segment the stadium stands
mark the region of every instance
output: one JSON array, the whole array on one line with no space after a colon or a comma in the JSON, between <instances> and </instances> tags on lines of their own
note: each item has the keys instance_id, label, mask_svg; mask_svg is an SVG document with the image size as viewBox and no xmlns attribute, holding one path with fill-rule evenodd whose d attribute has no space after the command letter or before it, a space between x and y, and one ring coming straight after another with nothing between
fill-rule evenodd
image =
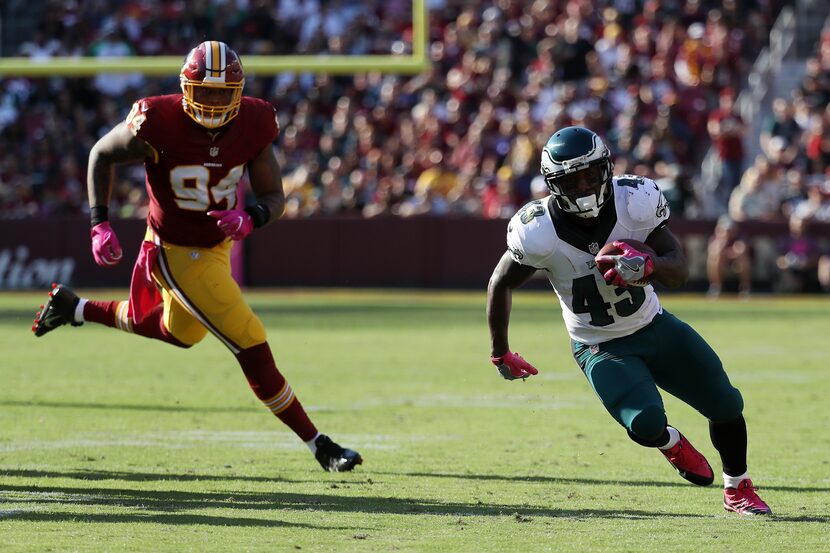
<instances>
[{"instance_id":1,"label":"stadium stands","mask_svg":"<svg viewBox=\"0 0 830 553\"><path fill-rule=\"evenodd\" d=\"M538 170L538 147L556 126L583 123L604 133L616 154L617 172L637 172L656 178L680 214L695 200L691 186L708 142L706 122L724 88L741 88L748 63L764 43L780 2L763 3L764 9L745 9L737 2L646 2L638 14L613 7L630 5L598 0L575 2L463 1L437 0L430 3L431 70L411 78L376 74L336 77L295 74L249 79L246 93L270 99L277 107L283 129L279 149L289 202L287 218L329 214L360 216L438 214L505 217L530 197ZM36 24L37 31L13 53L34 58L61 55L180 55L205 36L220 37L245 54L324 53L348 55L398 52L412 31L409 1L376 2L274 0L249 4L208 1L189 5L149 1L120 3L117 12L106 11L98 4L45 2ZM27 79L10 77L0 80L0 218L84 212L86 154L99 134L126 114L134 98L178 90L177 75L165 79L109 74L92 79ZM146 207L139 168L120 173L111 209L124 217L143 217ZM817 110L827 102L826 71L819 63L812 80L806 80L801 96ZM807 149L807 136L816 136L814 124L805 135L804 157L821 158L816 138Z\"/></svg>"}]
</instances>

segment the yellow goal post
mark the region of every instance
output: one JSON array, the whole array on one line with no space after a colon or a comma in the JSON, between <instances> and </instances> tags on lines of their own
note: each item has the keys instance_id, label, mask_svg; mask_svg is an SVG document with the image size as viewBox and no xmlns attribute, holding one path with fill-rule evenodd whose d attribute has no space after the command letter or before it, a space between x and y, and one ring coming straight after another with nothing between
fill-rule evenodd
<instances>
[{"instance_id":1,"label":"yellow goal post","mask_svg":"<svg viewBox=\"0 0 830 553\"><path fill-rule=\"evenodd\" d=\"M416 74L425 70L429 65L427 49L428 29L426 0L412 0L412 54L408 56L401 55L339 56L323 55L276 56L242 55L245 71L257 75L273 75L285 72L301 72L344 75L366 72L376 72L400 74ZM59 76L78 77L91 76L103 73L115 73L136 72L147 75L166 76L178 74L184 59L183 52L182 56L84 57L57 57L41 60L35 60L25 57L0 57L0 77L44 77Z\"/></svg>"}]
</instances>

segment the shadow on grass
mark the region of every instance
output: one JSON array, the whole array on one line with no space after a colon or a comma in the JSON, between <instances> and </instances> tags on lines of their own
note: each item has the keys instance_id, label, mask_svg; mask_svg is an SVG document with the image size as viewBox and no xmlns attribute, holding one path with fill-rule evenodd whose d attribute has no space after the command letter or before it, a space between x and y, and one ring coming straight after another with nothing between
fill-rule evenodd
<instances>
[{"instance_id":1,"label":"shadow on grass","mask_svg":"<svg viewBox=\"0 0 830 553\"><path fill-rule=\"evenodd\" d=\"M430 499L265 492L205 492L142 490L114 488L3 485L0 489L0 502L25 503L36 507L35 511L20 511L6 519L53 521L87 519L103 522L133 522L150 521L175 524L205 524L264 525L277 524L266 520L245 518L223 517L211 523L212 517L180 512L207 509L255 510L259 511L285 510L335 513L340 512L371 514L495 517L534 517L592 519L710 518L703 515L691 513L670 513L621 508L609 509L573 509L522 505L452 502L441 502ZM44 510L55 505L125 508L137 509L136 514L69 514Z\"/></svg>"},{"instance_id":2,"label":"shadow on grass","mask_svg":"<svg viewBox=\"0 0 830 553\"><path fill-rule=\"evenodd\" d=\"M158 473L88 470L75 470L55 471L4 469L0 467L0 476L24 478L65 478L88 481L109 480L131 481L136 482L161 481L179 482L202 481L230 481L263 482L308 483L320 482L320 478L306 480L288 479L277 476L272 477L258 476L243 476L189 473Z\"/></svg>"},{"instance_id":3,"label":"shadow on grass","mask_svg":"<svg viewBox=\"0 0 830 553\"><path fill-rule=\"evenodd\" d=\"M98 523L154 523L168 525L194 525L254 527L277 527L304 528L318 530L358 530L363 529L356 527L345 527L323 526L264 519L183 514L170 513L154 514L146 513L124 514L105 514L95 513L28 511L23 510L4 518L10 521L49 522Z\"/></svg>"},{"instance_id":4,"label":"shadow on grass","mask_svg":"<svg viewBox=\"0 0 830 553\"><path fill-rule=\"evenodd\" d=\"M234 511L293 511L362 513L372 515L423 515L469 517L515 517L519 520L529 517L584 519L611 519L634 520L683 518L699 519L712 517L695 513L661 512L627 508L624 504L608 509L586 509L475 502L438 501L424 498L386 497L243 491L203 492L168 490L141 490L113 487L86 487L1 484L0 489L0 504L24 503L34 510L23 509L7 516L5 520L116 522L153 522L163 524L235 526L315 526L247 517L199 515L192 512L204 509L228 509ZM66 505L75 507L135 509L135 513L69 513L48 511L53 505ZM803 522L830 523L830 515L777 515L768 520L776 522ZM570 479L547 479L552 481L583 484L628 485L654 485L654 482L622 482L610 480ZM38 471L3 471L2 475L74 477L75 472L53 473ZM440 477L468 477L490 479L482 475L440 475ZM514 477L506 480L537 481L535 477ZM399 476L438 476L419 474L404 474ZM239 477L241 481L253 480L247 477ZM166 479L170 475L157 475ZM120 473L96 473L106 475Z\"/></svg>"},{"instance_id":5,"label":"shadow on grass","mask_svg":"<svg viewBox=\"0 0 830 553\"><path fill-rule=\"evenodd\" d=\"M536 517L582 519L624 519L711 518L697 513L672 513L632 509L622 505L612 509L583 509L475 502L446 502L423 498L385 497L242 491L203 492L168 490L141 490L113 487L83 487L36 485L11 485L3 483L0 487L0 503L22 503L37 507L32 512L25 509L5 517L9 520L51 521L75 520L93 522L153 522L167 524L204 524L222 526L303 526L307 525L253 518L209 516L190 513L203 509L219 509L269 511L277 510L362 513L375 514L492 517ZM136 473L109 471L68 471L0 470L0 475L7 477L38 478L74 478L87 481L104 479L138 481L221 481L309 483L325 482L317 479L302 481L246 476ZM381 474L400 477L465 479L617 486L690 486L671 483L601 479L433 473L400 473L386 472ZM136 513L101 514L48 512L49 506L57 504L76 506L127 508L136 509ZM830 523L829 515L777 515L768 520L776 522L803 522ZM829 488L803 488L770 486L762 489L792 492L827 492ZM371 483L362 481L343 481L344 485L355 486Z\"/></svg>"},{"instance_id":6,"label":"shadow on grass","mask_svg":"<svg viewBox=\"0 0 830 553\"><path fill-rule=\"evenodd\" d=\"M228 474L223 475L187 473L157 473L91 470L32 470L0 468L0 476L23 478L67 478L87 481L108 480L135 481L139 482L154 481L184 482L193 481L233 481L256 482L315 483L322 479L293 479L276 476L272 477ZM373 477L379 475L397 477L456 479L484 481L590 485L649 487L671 487L688 488L692 485L680 480L670 481L615 480L609 479L562 477L533 475L516 475L512 476L491 474L410 472L395 472L369 471L366 476ZM830 493L830 486L790 486L762 485L757 489L786 492L809 493ZM345 482L353 486L359 486L368 482L357 480L350 480Z\"/></svg>"},{"instance_id":7,"label":"shadow on grass","mask_svg":"<svg viewBox=\"0 0 830 553\"><path fill-rule=\"evenodd\" d=\"M371 473L393 476L424 477L431 478L446 478L493 481L518 482L541 482L567 484L580 484L649 487L682 487L686 488L691 485L679 480L675 482L628 480L599 479L583 478L569 478L542 476L525 476L519 475L513 476L464 473L445 473L411 472L404 473L388 472L375 472ZM757 489L791 492L810 492L825 493L830 492L830 487L811 487L791 486L759 485Z\"/></svg>"},{"instance_id":8,"label":"shadow on grass","mask_svg":"<svg viewBox=\"0 0 830 553\"><path fill-rule=\"evenodd\" d=\"M261 412L261 408L252 406L226 407L214 407L171 405L122 404L68 402L44 401L23 401L8 400L0 402L0 407L23 407L69 409L91 409L100 410L133 411L184 412L213 413L228 413Z\"/></svg>"}]
</instances>

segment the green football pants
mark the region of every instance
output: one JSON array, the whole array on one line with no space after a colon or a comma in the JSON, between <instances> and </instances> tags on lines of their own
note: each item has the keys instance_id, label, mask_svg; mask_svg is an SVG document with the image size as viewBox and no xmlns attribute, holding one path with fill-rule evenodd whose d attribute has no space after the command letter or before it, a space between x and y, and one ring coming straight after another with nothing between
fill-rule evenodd
<instances>
[{"instance_id":1,"label":"green football pants","mask_svg":"<svg viewBox=\"0 0 830 553\"><path fill-rule=\"evenodd\" d=\"M665 411L658 387L688 404L710 420L715 422L735 419L742 414L743 400L739 391L732 386L716 353L692 327L664 310L650 324L631 335L594 345L571 342L574 357L608 412L622 425L637 437L647 441L658 438L665 429L666 420Z\"/></svg>"}]
</instances>

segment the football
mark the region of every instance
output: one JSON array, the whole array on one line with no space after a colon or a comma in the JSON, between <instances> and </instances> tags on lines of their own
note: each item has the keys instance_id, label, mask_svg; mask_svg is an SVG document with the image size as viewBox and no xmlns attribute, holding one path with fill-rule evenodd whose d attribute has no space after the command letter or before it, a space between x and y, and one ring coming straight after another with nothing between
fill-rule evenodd
<instances>
[{"instance_id":1,"label":"football","mask_svg":"<svg viewBox=\"0 0 830 553\"><path fill-rule=\"evenodd\" d=\"M631 239L619 239L618 241L623 242L633 247L642 252L656 257L656 252L649 246L643 242ZM622 253L622 250L612 244L613 240L605 245L599 250L596 256L597 258L604 255L617 255ZM597 261L597 267L601 274L603 274L614 266L614 264L606 261L601 262ZM650 279L645 279L640 281L628 283L633 286L645 286L650 283Z\"/></svg>"}]
</instances>

